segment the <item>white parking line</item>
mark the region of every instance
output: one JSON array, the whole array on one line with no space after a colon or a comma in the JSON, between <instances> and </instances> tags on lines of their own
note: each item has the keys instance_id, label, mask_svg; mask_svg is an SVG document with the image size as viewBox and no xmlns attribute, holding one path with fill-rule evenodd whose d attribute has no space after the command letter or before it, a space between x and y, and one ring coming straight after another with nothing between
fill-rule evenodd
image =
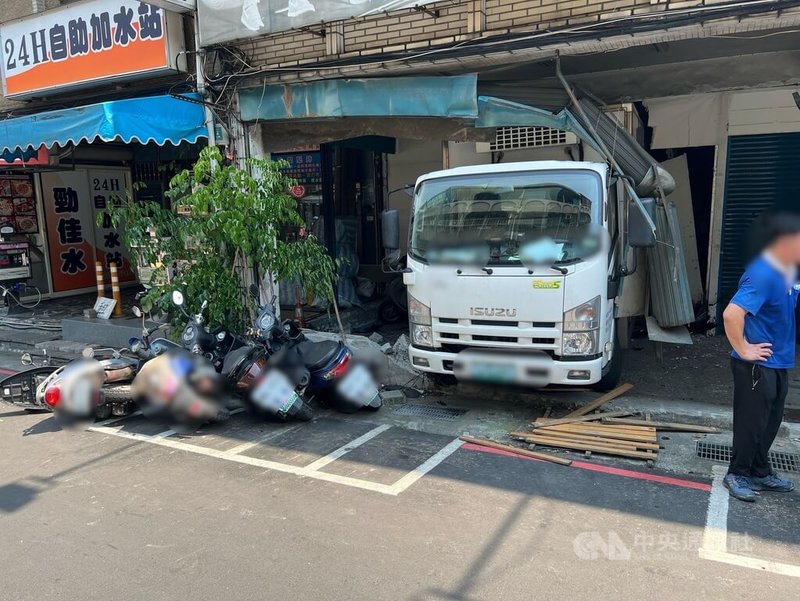
<instances>
[{"instance_id":1,"label":"white parking line","mask_svg":"<svg viewBox=\"0 0 800 601\"><path fill-rule=\"evenodd\" d=\"M254 440L242 443L230 449L225 452L226 455L237 455L249 449L264 443L283 434L293 432L304 427L306 425L305 421L300 423L283 428L273 430L259 437Z\"/></svg>"},{"instance_id":2,"label":"white parking line","mask_svg":"<svg viewBox=\"0 0 800 601\"><path fill-rule=\"evenodd\" d=\"M391 486L395 494L399 494L408 488L430 471L440 464L462 446L464 442L459 439L455 439L422 464L401 478Z\"/></svg>"},{"instance_id":3,"label":"white parking line","mask_svg":"<svg viewBox=\"0 0 800 601\"><path fill-rule=\"evenodd\" d=\"M100 422L96 422L91 426L106 426L110 424L114 423L133 417L141 415L142 413L140 409L129 414L122 416L113 417L109 419Z\"/></svg>"},{"instance_id":4,"label":"white parking line","mask_svg":"<svg viewBox=\"0 0 800 601\"><path fill-rule=\"evenodd\" d=\"M193 445L168 437L175 432L170 430L154 435L147 435L106 426L96 425L87 430L188 452L309 478L320 480L393 496L397 496L456 451L463 443L457 438L422 464L393 484L388 485L320 471L320 468L385 431L391 426L380 426L339 449L307 466L296 466L238 454L231 454L231 450L225 451Z\"/></svg>"},{"instance_id":5,"label":"white parking line","mask_svg":"<svg viewBox=\"0 0 800 601\"><path fill-rule=\"evenodd\" d=\"M794 577L800 577L800 566L775 562L769 560L735 554L727 551L727 520L729 504L729 493L722 483L727 470L725 466L714 465L712 469L713 477L712 486L707 513L707 518L703 544L699 551L700 558L732 565Z\"/></svg>"},{"instance_id":6,"label":"white parking line","mask_svg":"<svg viewBox=\"0 0 800 601\"><path fill-rule=\"evenodd\" d=\"M327 455L318 459L305 467L306 470L311 471L319 470L351 451L367 442L383 432L391 428L391 425L384 424L379 426L339 448Z\"/></svg>"}]
</instances>

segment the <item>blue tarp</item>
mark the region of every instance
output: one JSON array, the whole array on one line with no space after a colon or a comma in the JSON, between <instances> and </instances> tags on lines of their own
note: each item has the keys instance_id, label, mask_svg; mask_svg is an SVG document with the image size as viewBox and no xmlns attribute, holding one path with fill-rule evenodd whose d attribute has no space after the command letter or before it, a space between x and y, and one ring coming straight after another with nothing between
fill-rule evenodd
<instances>
[{"instance_id":1,"label":"blue tarp","mask_svg":"<svg viewBox=\"0 0 800 601\"><path fill-rule=\"evenodd\" d=\"M168 142L176 146L183 141L194 143L200 138L207 137L203 105L167 96L158 96L105 102L82 107L63 109L0 121L0 153L19 149L38 148L43 145L49 148L56 144L62 147L84 141L91 142L98 140L147 143L154 142L161 146ZM186 95L196 99L197 95Z\"/></svg>"},{"instance_id":2,"label":"blue tarp","mask_svg":"<svg viewBox=\"0 0 800 601\"><path fill-rule=\"evenodd\" d=\"M437 77L428 76L389 78L326 80L300 84L270 85L240 91L240 108L243 121L334 118L347 117L428 117L474 119L478 117L477 94L477 75Z\"/></svg>"}]
</instances>

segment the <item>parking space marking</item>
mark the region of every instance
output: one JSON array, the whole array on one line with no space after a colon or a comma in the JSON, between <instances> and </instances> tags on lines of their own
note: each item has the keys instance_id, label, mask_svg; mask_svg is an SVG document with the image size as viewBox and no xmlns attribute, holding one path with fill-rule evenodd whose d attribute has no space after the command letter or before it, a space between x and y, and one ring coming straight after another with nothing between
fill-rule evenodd
<instances>
[{"instance_id":1,"label":"parking space marking","mask_svg":"<svg viewBox=\"0 0 800 601\"><path fill-rule=\"evenodd\" d=\"M399 494L408 488L446 459L456 451L464 444L459 438L455 439L419 466L401 478L390 487L395 494Z\"/></svg>"},{"instance_id":2,"label":"parking space marking","mask_svg":"<svg viewBox=\"0 0 800 601\"><path fill-rule=\"evenodd\" d=\"M138 410L129 414L122 416L113 417L99 422L95 422L92 426L104 426L124 420L128 418L134 417L142 415L142 411Z\"/></svg>"},{"instance_id":3,"label":"parking space marking","mask_svg":"<svg viewBox=\"0 0 800 601\"><path fill-rule=\"evenodd\" d=\"M393 426L386 424L379 426L359 437L351 441L327 455L320 458L310 464L306 465L304 468L310 471L316 471L321 469L349 452L362 445L382 433L391 428Z\"/></svg>"},{"instance_id":4,"label":"parking space marking","mask_svg":"<svg viewBox=\"0 0 800 601\"><path fill-rule=\"evenodd\" d=\"M226 455L237 455L249 449L264 443L283 434L290 433L305 427L307 422L303 422L281 429L277 429L269 432L259 437L254 440L242 443L226 451L225 450Z\"/></svg>"},{"instance_id":5,"label":"parking space marking","mask_svg":"<svg viewBox=\"0 0 800 601\"><path fill-rule=\"evenodd\" d=\"M306 466L296 466L248 456L191 444L170 438L174 431L168 430L155 435L150 435L127 431L119 427L96 425L86 430L152 444L169 448L295 475L348 486L392 496L396 496L403 492L455 452L463 443L458 439L454 440L413 470L394 483L389 485L321 471L321 468L382 433L391 427L387 425L377 427L333 452Z\"/></svg>"},{"instance_id":6,"label":"parking space marking","mask_svg":"<svg viewBox=\"0 0 800 601\"><path fill-rule=\"evenodd\" d=\"M699 550L699 558L767 572L794 577L800 577L800 566L775 562L769 560L735 554L727 551L727 521L729 502L729 493L722 483L727 470L725 466L716 465L712 467L713 478L707 513L703 544Z\"/></svg>"}]
</instances>

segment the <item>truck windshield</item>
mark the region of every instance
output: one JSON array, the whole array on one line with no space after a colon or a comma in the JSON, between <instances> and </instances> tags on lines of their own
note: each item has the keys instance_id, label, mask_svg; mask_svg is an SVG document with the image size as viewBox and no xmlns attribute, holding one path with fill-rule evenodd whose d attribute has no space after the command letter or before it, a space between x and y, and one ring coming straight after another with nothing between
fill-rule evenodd
<instances>
[{"instance_id":1,"label":"truck windshield","mask_svg":"<svg viewBox=\"0 0 800 601\"><path fill-rule=\"evenodd\" d=\"M598 250L597 231L601 224L602 181L598 173L590 170L543 171L492 173L438 178L425 181L416 190L409 254L420 260L432 263L496 265L569 263L584 259Z\"/></svg>"}]
</instances>

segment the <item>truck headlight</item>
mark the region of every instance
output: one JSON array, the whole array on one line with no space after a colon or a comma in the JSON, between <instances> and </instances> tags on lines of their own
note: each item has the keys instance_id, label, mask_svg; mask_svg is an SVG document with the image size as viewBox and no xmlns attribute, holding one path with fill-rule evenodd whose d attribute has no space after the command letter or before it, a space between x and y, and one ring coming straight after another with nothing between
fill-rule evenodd
<instances>
[{"instance_id":1,"label":"truck headlight","mask_svg":"<svg viewBox=\"0 0 800 601\"><path fill-rule=\"evenodd\" d=\"M430 326L431 324L431 314L430 307L422 303L409 294L408 295L408 309L409 319L412 324L416 324Z\"/></svg>"},{"instance_id":2,"label":"truck headlight","mask_svg":"<svg viewBox=\"0 0 800 601\"><path fill-rule=\"evenodd\" d=\"M599 294L597 297L570 310L565 312L563 316L563 331L568 332L587 331L599 329L600 323L600 308L601 300Z\"/></svg>"},{"instance_id":3,"label":"truck headlight","mask_svg":"<svg viewBox=\"0 0 800 601\"><path fill-rule=\"evenodd\" d=\"M589 356L598 354L599 341L601 297L598 296L591 300L565 312L563 316L562 351L562 355L577 356Z\"/></svg>"},{"instance_id":4,"label":"truck headlight","mask_svg":"<svg viewBox=\"0 0 800 601\"><path fill-rule=\"evenodd\" d=\"M428 326L412 323L410 327L411 338L411 342L413 346L429 347L433 347L433 338L431 326Z\"/></svg>"},{"instance_id":5,"label":"truck headlight","mask_svg":"<svg viewBox=\"0 0 800 601\"><path fill-rule=\"evenodd\" d=\"M597 354L598 338L599 332L596 330L589 332L577 332L563 333L562 338L562 354L573 356L588 356Z\"/></svg>"}]
</instances>

